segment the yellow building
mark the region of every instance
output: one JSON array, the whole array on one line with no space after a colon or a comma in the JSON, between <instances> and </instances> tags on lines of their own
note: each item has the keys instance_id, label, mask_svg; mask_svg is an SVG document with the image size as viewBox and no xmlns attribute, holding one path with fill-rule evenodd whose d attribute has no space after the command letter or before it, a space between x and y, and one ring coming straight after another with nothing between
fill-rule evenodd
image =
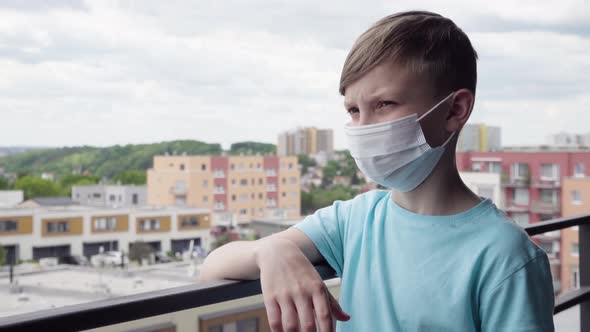
<instances>
[{"instance_id":1,"label":"yellow building","mask_svg":"<svg viewBox=\"0 0 590 332\"><path fill-rule=\"evenodd\" d=\"M300 217L300 174L297 163L297 157L255 156L155 156L154 167L147 172L148 204L158 206L185 206L212 209L218 220L234 221L245 223L257 218L277 216L291 218Z\"/></svg>"},{"instance_id":2,"label":"yellow building","mask_svg":"<svg viewBox=\"0 0 590 332\"><path fill-rule=\"evenodd\" d=\"M564 229L561 233L561 288L562 292L566 292L571 289L578 288L580 283L579 262L579 245L578 226ZM582 214L590 214L590 177L571 177L563 179L562 192L562 213L563 217L569 217Z\"/></svg>"}]
</instances>

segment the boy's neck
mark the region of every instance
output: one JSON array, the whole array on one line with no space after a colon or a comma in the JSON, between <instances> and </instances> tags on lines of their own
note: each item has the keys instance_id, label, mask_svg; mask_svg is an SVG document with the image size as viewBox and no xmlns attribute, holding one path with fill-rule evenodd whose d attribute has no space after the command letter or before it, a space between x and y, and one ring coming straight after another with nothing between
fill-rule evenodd
<instances>
[{"instance_id":1,"label":"boy's neck","mask_svg":"<svg viewBox=\"0 0 590 332\"><path fill-rule=\"evenodd\" d=\"M451 215L460 213L466 211L475 206L482 200L466 186L459 175L456 165L454 149L450 146L433 171L427 179L415 189L409 192L400 192L392 189L392 197L396 204L409 211L420 214L427 215Z\"/></svg>"}]
</instances>

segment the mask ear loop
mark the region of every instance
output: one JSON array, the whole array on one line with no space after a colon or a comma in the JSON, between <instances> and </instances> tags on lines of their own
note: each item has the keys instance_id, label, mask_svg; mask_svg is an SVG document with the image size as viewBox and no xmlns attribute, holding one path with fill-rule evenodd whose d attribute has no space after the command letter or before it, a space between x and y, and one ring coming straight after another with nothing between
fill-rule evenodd
<instances>
[{"instance_id":1,"label":"mask ear loop","mask_svg":"<svg viewBox=\"0 0 590 332\"><path fill-rule=\"evenodd\" d=\"M455 92L453 92L450 94L438 103L435 105L428 111L416 120L416 121L420 121L421 120L428 115L438 108L438 106L439 106L449 99Z\"/></svg>"},{"instance_id":2,"label":"mask ear loop","mask_svg":"<svg viewBox=\"0 0 590 332\"><path fill-rule=\"evenodd\" d=\"M435 110L442 104L446 101L452 96L453 96L455 92L453 92L450 94L438 103L435 105L428 111L416 120L416 122L418 122L431 113ZM441 147L445 147L455 135L455 132L452 132L451 134L441 146Z\"/></svg>"}]
</instances>

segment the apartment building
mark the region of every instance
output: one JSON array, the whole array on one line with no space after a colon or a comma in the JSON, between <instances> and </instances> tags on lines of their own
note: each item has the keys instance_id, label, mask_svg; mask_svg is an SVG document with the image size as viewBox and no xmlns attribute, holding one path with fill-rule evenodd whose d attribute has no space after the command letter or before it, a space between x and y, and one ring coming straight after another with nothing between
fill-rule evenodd
<instances>
[{"instance_id":1,"label":"apartment building","mask_svg":"<svg viewBox=\"0 0 590 332\"><path fill-rule=\"evenodd\" d=\"M488 126L484 124L466 124L461 131L457 143L457 152L484 152L497 151L501 150L501 131L500 127Z\"/></svg>"},{"instance_id":2,"label":"apartment building","mask_svg":"<svg viewBox=\"0 0 590 332\"><path fill-rule=\"evenodd\" d=\"M96 185L73 186L72 189L71 199L81 205L91 206L114 207L134 207L147 205L147 187L140 185L111 185L100 184Z\"/></svg>"},{"instance_id":3,"label":"apartment building","mask_svg":"<svg viewBox=\"0 0 590 332\"><path fill-rule=\"evenodd\" d=\"M331 154L334 150L333 145L333 129L320 129L313 127L305 127L281 133L278 137L277 152L278 156L288 156L301 154L312 155L323 153Z\"/></svg>"},{"instance_id":4,"label":"apartment building","mask_svg":"<svg viewBox=\"0 0 590 332\"><path fill-rule=\"evenodd\" d=\"M561 284L563 292L580 287L579 254L579 238L578 234L579 230L577 226L562 230L561 235ZM564 218L582 214L590 214L590 176L585 177L580 176L576 177L568 177L563 180L562 195L561 199Z\"/></svg>"},{"instance_id":5,"label":"apartment building","mask_svg":"<svg viewBox=\"0 0 590 332\"><path fill-rule=\"evenodd\" d=\"M256 218L280 215L285 217L296 218L300 216L300 173L297 166L297 157L255 156L155 156L154 167L147 172L148 204L155 206L185 206L209 209L213 211L216 220L246 223Z\"/></svg>"},{"instance_id":6,"label":"apartment building","mask_svg":"<svg viewBox=\"0 0 590 332\"><path fill-rule=\"evenodd\" d=\"M61 207L0 209L0 243L6 251L9 262L50 257L59 257L69 255L81 255L90 256L98 253L101 247L105 250L121 250L128 251L133 242L142 241L149 243L156 251L182 252L188 249L190 241L194 239L194 244L209 249L209 230L211 219L210 211L205 209L191 208L98 208L78 206Z\"/></svg>"}]
</instances>

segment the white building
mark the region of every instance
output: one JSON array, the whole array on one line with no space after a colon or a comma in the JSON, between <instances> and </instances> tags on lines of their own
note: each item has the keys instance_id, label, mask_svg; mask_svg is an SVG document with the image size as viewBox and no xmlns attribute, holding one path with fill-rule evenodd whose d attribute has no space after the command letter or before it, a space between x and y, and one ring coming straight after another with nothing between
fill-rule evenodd
<instances>
[{"instance_id":1,"label":"white building","mask_svg":"<svg viewBox=\"0 0 590 332\"><path fill-rule=\"evenodd\" d=\"M9 261L36 259L47 257L60 257L70 255L81 255L90 256L98 253L101 246L106 250L122 250L127 252L133 242L144 241L151 245L154 250L165 252L182 252L188 249L190 241L194 239L194 245L208 249L210 244L209 236L210 218L209 210L194 208L98 208L78 206L62 207L24 208L0 209L0 244L6 249Z\"/></svg>"},{"instance_id":2,"label":"white building","mask_svg":"<svg viewBox=\"0 0 590 332\"><path fill-rule=\"evenodd\" d=\"M22 190L0 190L0 208L5 207L13 207L19 204L19 203L23 202L24 198L24 195Z\"/></svg>"},{"instance_id":3,"label":"white building","mask_svg":"<svg viewBox=\"0 0 590 332\"><path fill-rule=\"evenodd\" d=\"M546 143L551 146L571 147L576 146L590 146L590 132L585 134L575 134L563 132L558 133L546 136Z\"/></svg>"},{"instance_id":4,"label":"white building","mask_svg":"<svg viewBox=\"0 0 590 332\"><path fill-rule=\"evenodd\" d=\"M504 209L504 204L501 183L501 173L483 172L459 172L460 176L467 186L475 193L482 197L490 198L499 209Z\"/></svg>"},{"instance_id":5,"label":"white building","mask_svg":"<svg viewBox=\"0 0 590 332\"><path fill-rule=\"evenodd\" d=\"M82 205L92 206L113 207L130 207L143 206L147 205L147 187L144 185L139 186L133 185L104 185L75 186L72 187L72 200Z\"/></svg>"}]
</instances>

